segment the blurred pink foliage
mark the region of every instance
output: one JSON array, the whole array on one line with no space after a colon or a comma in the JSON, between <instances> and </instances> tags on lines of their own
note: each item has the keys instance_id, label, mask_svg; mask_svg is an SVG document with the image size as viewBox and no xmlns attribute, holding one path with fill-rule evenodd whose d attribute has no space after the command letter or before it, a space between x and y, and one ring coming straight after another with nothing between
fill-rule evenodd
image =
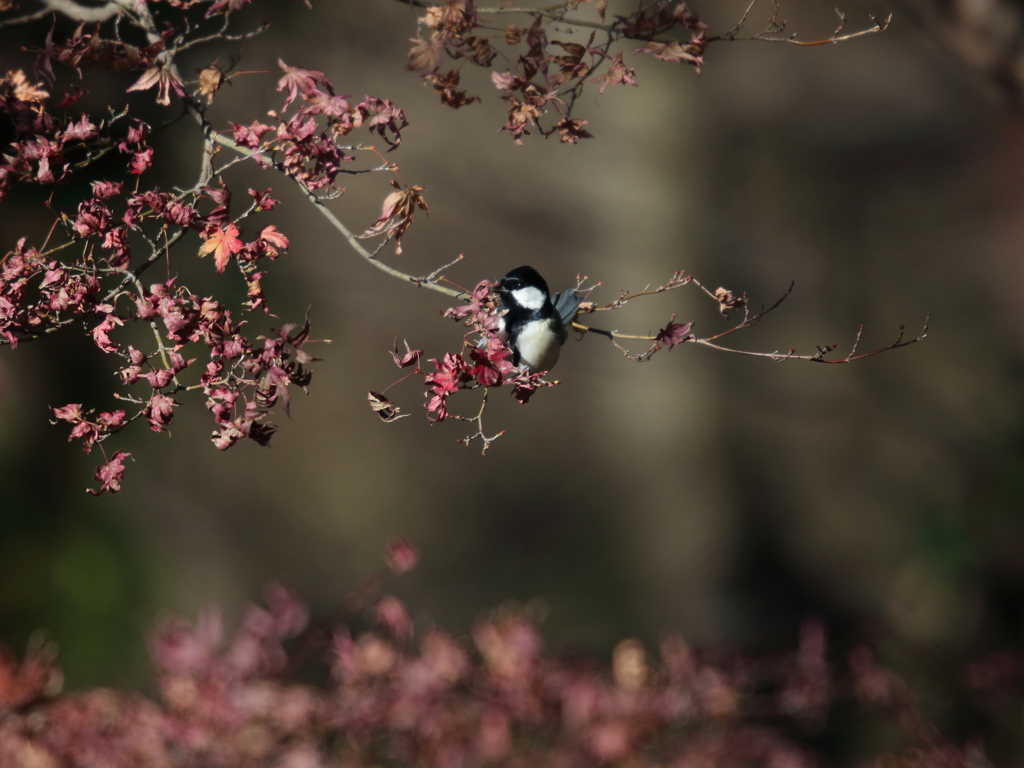
<instances>
[{"instance_id":1,"label":"blurred pink foliage","mask_svg":"<svg viewBox=\"0 0 1024 768\"><path fill-rule=\"evenodd\" d=\"M655 656L634 638L618 643L609 666L548 651L535 623L522 609L505 608L479 620L465 640L437 628L415 629L404 604L395 596L363 593L349 607L372 618L359 633L344 625L310 624L310 612L294 593L273 584L265 592L266 607L250 606L236 631L227 634L218 611L204 609L194 623L175 616L162 620L150 640L160 700L107 689L61 694L61 676L53 647L34 643L20 663L9 651L0 655L0 766L7 768L198 768L414 765L452 767L498 764L512 766L627 766L812 768L824 760L808 743L830 718L870 715L896 729L904 751L860 764L929 768L989 765L977 743L960 748L942 739L923 719L900 680L876 664L870 651L859 647L844 665L830 663L823 624L807 622L797 651L751 659L718 652L694 652L680 636L665 637ZM972 673L971 686L984 687L984 675Z\"/></svg>"}]
</instances>

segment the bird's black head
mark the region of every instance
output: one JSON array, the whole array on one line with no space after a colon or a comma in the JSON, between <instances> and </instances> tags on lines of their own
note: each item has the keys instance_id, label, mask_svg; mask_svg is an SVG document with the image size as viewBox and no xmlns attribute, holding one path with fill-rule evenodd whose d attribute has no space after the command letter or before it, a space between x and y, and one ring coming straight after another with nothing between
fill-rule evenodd
<instances>
[{"instance_id":1,"label":"bird's black head","mask_svg":"<svg viewBox=\"0 0 1024 768\"><path fill-rule=\"evenodd\" d=\"M499 284L499 292L509 293L526 288L535 288L543 292L546 297L550 295L549 289L545 280L536 270L529 266L523 266L511 271L502 278Z\"/></svg>"}]
</instances>

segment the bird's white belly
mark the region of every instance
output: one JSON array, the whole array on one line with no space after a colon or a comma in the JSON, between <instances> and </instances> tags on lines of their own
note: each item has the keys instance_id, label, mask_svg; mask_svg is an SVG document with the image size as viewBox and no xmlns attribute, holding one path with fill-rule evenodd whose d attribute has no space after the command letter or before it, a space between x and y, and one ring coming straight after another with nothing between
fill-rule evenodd
<instances>
[{"instance_id":1,"label":"bird's white belly","mask_svg":"<svg viewBox=\"0 0 1024 768\"><path fill-rule=\"evenodd\" d=\"M533 323L526 326L518 336L517 345L521 365L525 365L531 372L548 371L552 369L559 358L560 350L560 340L551 327L550 323Z\"/></svg>"}]
</instances>

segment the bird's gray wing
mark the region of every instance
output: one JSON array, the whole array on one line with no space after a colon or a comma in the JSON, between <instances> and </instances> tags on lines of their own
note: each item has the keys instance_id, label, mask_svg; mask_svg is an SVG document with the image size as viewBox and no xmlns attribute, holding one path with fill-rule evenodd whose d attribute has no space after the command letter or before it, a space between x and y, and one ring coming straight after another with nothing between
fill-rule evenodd
<instances>
[{"instance_id":1,"label":"bird's gray wing","mask_svg":"<svg viewBox=\"0 0 1024 768\"><path fill-rule=\"evenodd\" d=\"M560 333L562 345L568 338L568 329L576 317L579 304L581 303L579 295L575 289L571 289L564 292L556 294L553 298L552 303L555 311L561 320L563 326Z\"/></svg>"},{"instance_id":2,"label":"bird's gray wing","mask_svg":"<svg viewBox=\"0 0 1024 768\"><path fill-rule=\"evenodd\" d=\"M555 310L561 318L563 323L568 327L575 320L578 309L581 302L581 297L575 289L572 289L556 294L552 301Z\"/></svg>"}]
</instances>

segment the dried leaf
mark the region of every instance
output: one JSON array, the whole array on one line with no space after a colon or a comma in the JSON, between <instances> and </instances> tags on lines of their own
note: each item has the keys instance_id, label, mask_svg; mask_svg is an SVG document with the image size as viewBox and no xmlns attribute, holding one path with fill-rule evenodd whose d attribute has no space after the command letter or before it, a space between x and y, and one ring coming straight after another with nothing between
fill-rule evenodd
<instances>
[{"instance_id":1,"label":"dried leaf","mask_svg":"<svg viewBox=\"0 0 1024 768\"><path fill-rule=\"evenodd\" d=\"M425 76L425 80L433 84L435 90L440 96L442 104L456 109L469 104L480 101L479 96L467 97L466 92L457 90L456 86L460 83L460 76L458 70L452 70L444 75L433 74Z\"/></svg>"},{"instance_id":2,"label":"dried leaf","mask_svg":"<svg viewBox=\"0 0 1024 768\"><path fill-rule=\"evenodd\" d=\"M414 186L403 190L397 181L391 181L392 186L397 190L388 195L383 204L381 215L373 225L363 233L364 237L373 236L387 233L393 235L396 239L397 247L396 252L401 254L401 238L412 222L413 213L416 208L423 210L429 214L429 209L421 193L426 189L421 186Z\"/></svg>"},{"instance_id":3,"label":"dried leaf","mask_svg":"<svg viewBox=\"0 0 1024 768\"><path fill-rule=\"evenodd\" d=\"M200 94L206 97L208 103L212 103L214 94L219 90L225 81L225 77L223 71L215 64L211 64L199 71Z\"/></svg>"},{"instance_id":4,"label":"dried leaf","mask_svg":"<svg viewBox=\"0 0 1024 768\"><path fill-rule=\"evenodd\" d=\"M409 39L414 44L407 55L409 61L408 70L417 71L435 72L439 67L444 51L444 41L440 34L435 32L429 39L425 40L418 38Z\"/></svg>"},{"instance_id":5,"label":"dried leaf","mask_svg":"<svg viewBox=\"0 0 1024 768\"><path fill-rule=\"evenodd\" d=\"M383 421L389 423L410 415L411 414L400 414L398 406L393 405L385 396L370 390L368 394L368 399L371 409L378 414Z\"/></svg>"},{"instance_id":6,"label":"dried leaf","mask_svg":"<svg viewBox=\"0 0 1024 768\"><path fill-rule=\"evenodd\" d=\"M715 296L719 303L721 313L727 320L729 317L729 310L746 308L747 304L746 294L737 297L728 290L720 286L715 292Z\"/></svg>"},{"instance_id":7,"label":"dried leaf","mask_svg":"<svg viewBox=\"0 0 1024 768\"><path fill-rule=\"evenodd\" d=\"M599 95L602 94L607 86L618 84L637 86L635 79L636 70L632 68L627 68L624 64L621 52L618 52L612 60L609 65L608 71L604 74L589 81L595 83L600 82Z\"/></svg>"}]
</instances>

